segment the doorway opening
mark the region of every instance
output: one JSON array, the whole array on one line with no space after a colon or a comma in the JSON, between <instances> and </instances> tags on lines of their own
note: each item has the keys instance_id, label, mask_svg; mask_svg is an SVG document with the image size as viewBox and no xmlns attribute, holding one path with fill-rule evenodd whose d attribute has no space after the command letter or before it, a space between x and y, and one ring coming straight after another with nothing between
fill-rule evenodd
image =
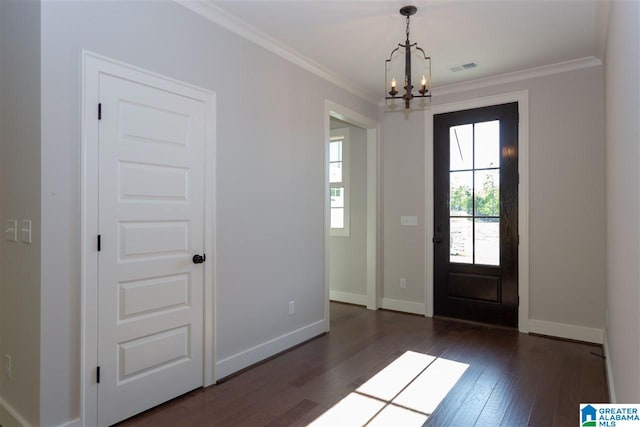
<instances>
[{"instance_id":1,"label":"doorway opening","mask_svg":"<svg viewBox=\"0 0 640 427\"><path fill-rule=\"evenodd\" d=\"M378 310L378 271L377 247L378 231L378 123L356 112L329 101L325 101L325 236L324 259L325 317L329 330L329 300L366 306L370 310Z\"/></svg>"}]
</instances>

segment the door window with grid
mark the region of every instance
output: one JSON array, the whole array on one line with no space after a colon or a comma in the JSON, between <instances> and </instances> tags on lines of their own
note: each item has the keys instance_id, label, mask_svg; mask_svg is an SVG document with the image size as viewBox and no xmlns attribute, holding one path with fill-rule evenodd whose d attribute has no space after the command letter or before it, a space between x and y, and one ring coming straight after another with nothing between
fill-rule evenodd
<instances>
[{"instance_id":1,"label":"door window with grid","mask_svg":"<svg viewBox=\"0 0 640 427\"><path fill-rule=\"evenodd\" d=\"M449 182L450 188L450 262L470 264L500 265L500 120L490 121L467 124L451 127L449 132L450 152Z\"/></svg>"}]
</instances>

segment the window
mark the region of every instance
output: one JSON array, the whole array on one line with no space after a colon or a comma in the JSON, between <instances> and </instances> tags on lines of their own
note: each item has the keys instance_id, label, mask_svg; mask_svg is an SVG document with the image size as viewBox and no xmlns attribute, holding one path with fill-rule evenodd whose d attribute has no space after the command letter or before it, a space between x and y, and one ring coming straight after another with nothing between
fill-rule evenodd
<instances>
[{"instance_id":1,"label":"window","mask_svg":"<svg viewBox=\"0 0 640 427\"><path fill-rule=\"evenodd\" d=\"M330 194L330 236L336 236L349 237L350 214L349 161L349 128L331 130L329 145L329 172Z\"/></svg>"},{"instance_id":2,"label":"window","mask_svg":"<svg viewBox=\"0 0 640 427\"><path fill-rule=\"evenodd\" d=\"M450 262L469 264L500 265L500 120L493 120L450 127L450 166L449 170L450 190Z\"/></svg>"}]
</instances>

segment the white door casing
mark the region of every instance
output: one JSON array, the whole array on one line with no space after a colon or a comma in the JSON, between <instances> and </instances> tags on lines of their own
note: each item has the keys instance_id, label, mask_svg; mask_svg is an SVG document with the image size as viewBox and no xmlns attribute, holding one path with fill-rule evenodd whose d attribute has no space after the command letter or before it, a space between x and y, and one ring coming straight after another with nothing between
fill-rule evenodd
<instances>
[{"instance_id":1,"label":"white door casing","mask_svg":"<svg viewBox=\"0 0 640 427\"><path fill-rule=\"evenodd\" d=\"M110 425L193 389L212 382L213 313L212 262L212 163L213 94L171 80L85 53L83 153L83 280L83 424ZM94 124L89 116L90 104L101 105L101 119ZM205 264L193 264L193 254L207 254ZM100 234L100 252L90 244ZM100 369L100 384L94 372L98 365Z\"/></svg>"},{"instance_id":2,"label":"white door casing","mask_svg":"<svg viewBox=\"0 0 640 427\"><path fill-rule=\"evenodd\" d=\"M366 130L366 195L367 205L366 228L367 241L366 246L366 305L368 309L377 310L379 306L378 284L379 278L378 267L381 262L378 251L380 234L380 224L378 220L380 207L378 203L379 185L378 174L380 145L378 139L380 131L378 122L348 108L329 100L325 99L324 104L324 152L325 156L324 167L325 198L324 203L325 222L324 233L323 272L325 330L329 332L330 306L330 273L329 269L330 235L329 156L329 143L331 134L330 117L334 118Z\"/></svg>"},{"instance_id":3,"label":"white door casing","mask_svg":"<svg viewBox=\"0 0 640 427\"><path fill-rule=\"evenodd\" d=\"M518 294L520 299L518 314L518 330L523 333L528 333L530 329L529 320L529 99L527 90L490 96L445 104L434 105L425 111L425 170L432 173L425 173L425 242L427 242L425 255L425 304L427 317L433 317L433 291L434 287L433 274L433 243L432 245L434 223L433 188L433 115L513 102L517 102L519 114L518 135L518 170L519 174L518 195L518 230L519 234L518 265Z\"/></svg>"}]
</instances>

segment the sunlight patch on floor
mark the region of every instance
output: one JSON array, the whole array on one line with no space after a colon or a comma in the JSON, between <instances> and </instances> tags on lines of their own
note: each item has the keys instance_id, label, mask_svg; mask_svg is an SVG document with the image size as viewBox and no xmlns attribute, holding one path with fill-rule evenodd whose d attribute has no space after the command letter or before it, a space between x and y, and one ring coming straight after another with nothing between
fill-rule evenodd
<instances>
[{"instance_id":1,"label":"sunlight patch on floor","mask_svg":"<svg viewBox=\"0 0 640 427\"><path fill-rule=\"evenodd\" d=\"M359 426L377 427L402 425L404 427L421 426L463 375L469 365L412 351L408 351L380 371L365 383L315 420L310 426L352 427Z\"/></svg>"},{"instance_id":2,"label":"sunlight patch on floor","mask_svg":"<svg viewBox=\"0 0 640 427\"><path fill-rule=\"evenodd\" d=\"M386 401L390 401L402 391L405 387L434 361L435 357L411 351L407 351L394 361L357 389L356 391Z\"/></svg>"},{"instance_id":3,"label":"sunlight patch on floor","mask_svg":"<svg viewBox=\"0 0 640 427\"><path fill-rule=\"evenodd\" d=\"M322 415L311 423L310 426L317 427L325 426L327 427L350 426L363 426L381 410L385 407L385 402L355 393L351 393Z\"/></svg>"},{"instance_id":4,"label":"sunlight patch on floor","mask_svg":"<svg viewBox=\"0 0 640 427\"><path fill-rule=\"evenodd\" d=\"M367 427L379 427L402 426L422 426L427 420L428 416L424 414L399 407L393 404L388 405L367 424Z\"/></svg>"},{"instance_id":5,"label":"sunlight patch on floor","mask_svg":"<svg viewBox=\"0 0 640 427\"><path fill-rule=\"evenodd\" d=\"M393 402L420 412L428 414L432 413L461 377L469 365L441 358L438 358L423 372L403 391L393 400Z\"/></svg>"}]
</instances>

